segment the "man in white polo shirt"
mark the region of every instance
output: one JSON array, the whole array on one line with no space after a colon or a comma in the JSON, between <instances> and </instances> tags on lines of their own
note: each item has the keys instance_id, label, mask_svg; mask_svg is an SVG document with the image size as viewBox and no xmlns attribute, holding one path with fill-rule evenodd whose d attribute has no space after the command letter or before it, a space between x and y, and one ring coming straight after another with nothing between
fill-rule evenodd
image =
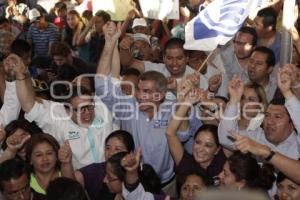
<instances>
[{"instance_id":1,"label":"man in white polo shirt","mask_svg":"<svg viewBox=\"0 0 300 200\"><path fill-rule=\"evenodd\" d=\"M93 97L90 91L82 87L74 86L70 88L70 95L66 99L67 103L64 104L46 100L36 100L32 86L30 77L23 63L19 57L15 55L11 55L11 57L16 75L16 84L17 94L21 104L22 108L26 113L25 118L30 121L35 121L40 128L46 133L53 135L57 139L60 144L62 144L67 140L69 141L73 154L73 164L76 169L92 163L104 162L104 143L105 139L113 130L113 126L111 113L107 108L100 100Z\"/></svg>"}]
</instances>

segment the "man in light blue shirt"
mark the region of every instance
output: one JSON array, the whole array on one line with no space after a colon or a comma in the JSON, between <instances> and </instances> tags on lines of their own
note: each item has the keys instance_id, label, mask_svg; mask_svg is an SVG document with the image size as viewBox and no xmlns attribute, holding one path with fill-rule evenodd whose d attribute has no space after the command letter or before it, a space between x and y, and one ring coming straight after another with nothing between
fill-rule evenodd
<instances>
[{"instance_id":1,"label":"man in light blue shirt","mask_svg":"<svg viewBox=\"0 0 300 200\"><path fill-rule=\"evenodd\" d=\"M165 100L167 89L167 80L161 72L151 71L143 73L139 78L139 82L137 86L137 90L134 97L132 96L126 96L122 94L120 86L118 86L112 77L108 76L110 71L114 71L116 67L119 68L119 63L114 62L119 58L116 42L117 33L113 36L111 36L106 33L106 42L97 70L97 75L95 79L95 83L96 93L107 106L113 114L120 122L122 129L132 133L136 147L141 148L142 154L142 161L151 165L161 178L163 189L166 193L172 194L175 189L175 185L173 181L175 176L174 169L174 162L171 156L165 134L167 126L171 118L172 110L174 111L174 102L170 102ZM180 135L188 135L189 129L185 129ZM104 28L104 32L106 32L106 28ZM111 26L115 25L107 25Z\"/></svg>"}]
</instances>

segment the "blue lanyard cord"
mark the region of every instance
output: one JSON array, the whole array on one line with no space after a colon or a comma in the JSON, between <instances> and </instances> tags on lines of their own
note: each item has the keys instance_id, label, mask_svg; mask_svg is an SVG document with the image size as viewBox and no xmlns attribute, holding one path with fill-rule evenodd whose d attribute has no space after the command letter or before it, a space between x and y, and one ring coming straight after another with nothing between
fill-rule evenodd
<instances>
[{"instance_id":1,"label":"blue lanyard cord","mask_svg":"<svg viewBox=\"0 0 300 200\"><path fill-rule=\"evenodd\" d=\"M88 130L87 137L88 135L88 140L90 144L90 147L93 158L95 163L99 163L100 161L99 157L100 159L99 153L96 147L95 140L93 133L93 132L90 127Z\"/></svg>"}]
</instances>

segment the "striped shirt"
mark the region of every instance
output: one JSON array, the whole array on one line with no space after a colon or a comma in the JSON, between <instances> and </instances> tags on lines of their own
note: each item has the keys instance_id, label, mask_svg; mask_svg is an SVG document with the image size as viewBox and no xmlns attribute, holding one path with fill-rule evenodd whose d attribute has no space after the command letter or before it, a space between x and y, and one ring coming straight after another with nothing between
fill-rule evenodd
<instances>
[{"instance_id":1,"label":"striped shirt","mask_svg":"<svg viewBox=\"0 0 300 200\"><path fill-rule=\"evenodd\" d=\"M60 37L59 31L55 25L51 23L48 23L48 25L45 30L41 30L34 24L32 24L29 28L27 35L27 39L32 41L32 42L34 46L34 55L37 56L41 56L48 55L48 52L50 43L54 42L59 41Z\"/></svg>"}]
</instances>

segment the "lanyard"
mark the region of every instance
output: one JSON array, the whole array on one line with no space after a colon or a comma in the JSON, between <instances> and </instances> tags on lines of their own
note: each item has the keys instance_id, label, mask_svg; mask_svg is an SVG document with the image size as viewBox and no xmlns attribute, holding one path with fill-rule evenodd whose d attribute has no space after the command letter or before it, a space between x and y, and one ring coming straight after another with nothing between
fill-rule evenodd
<instances>
[{"instance_id":1,"label":"lanyard","mask_svg":"<svg viewBox=\"0 0 300 200\"><path fill-rule=\"evenodd\" d=\"M88 133L87 134L88 140L90 144L90 147L92 155L93 158L95 163L99 163L100 162L100 158L99 151L98 151L96 146L95 139L93 132L93 128L96 127L96 128L100 128L104 122L105 121L101 118L95 117L95 118L92 124L88 129Z\"/></svg>"}]
</instances>

